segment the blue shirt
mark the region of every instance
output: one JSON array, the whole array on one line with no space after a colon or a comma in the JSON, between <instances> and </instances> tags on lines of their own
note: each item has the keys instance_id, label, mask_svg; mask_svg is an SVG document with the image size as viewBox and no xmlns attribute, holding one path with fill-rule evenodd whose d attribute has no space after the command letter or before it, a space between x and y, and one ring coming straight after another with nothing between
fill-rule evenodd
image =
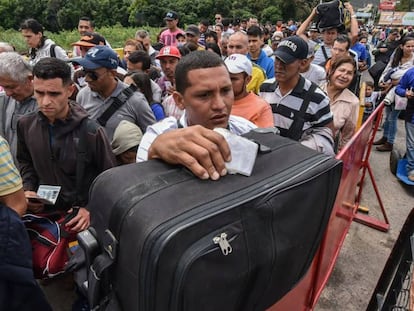
<instances>
[{"instance_id":1,"label":"blue shirt","mask_svg":"<svg viewBox=\"0 0 414 311\"><path fill-rule=\"evenodd\" d=\"M412 88L414 91L414 67L405 72L405 73L400 80L398 85L396 86L395 93L401 97L405 97L406 95L406 90ZM414 124L414 101L413 99L409 99L408 101L407 99L407 105L404 117L405 121Z\"/></svg>"},{"instance_id":2,"label":"blue shirt","mask_svg":"<svg viewBox=\"0 0 414 311\"><path fill-rule=\"evenodd\" d=\"M261 51L257 60L252 60L251 57L250 53L247 54L247 56L250 60L258 65L264 69L266 73L267 78L269 79L274 77L274 63L273 59L267 56L265 52L261 49Z\"/></svg>"},{"instance_id":3,"label":"blue shirt","mask_svg":"<svg viewBox=\"0 0 414 311\"><path fill-rule=\"evenodd\" d=\"M357 42L351 47L351 51L352 50L357 53L359 62L360 61L366 61L367 59L367 51L366 47L362 44L358 42Z\"/></svg>"}]
</instances>

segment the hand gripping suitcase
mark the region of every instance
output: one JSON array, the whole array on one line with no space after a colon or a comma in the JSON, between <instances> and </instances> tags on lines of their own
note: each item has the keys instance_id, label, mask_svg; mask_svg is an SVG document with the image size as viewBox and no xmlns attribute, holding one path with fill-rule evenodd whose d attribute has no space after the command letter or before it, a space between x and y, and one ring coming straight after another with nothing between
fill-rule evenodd
<instances>
[{"instance_id":1,"label":"hand gripping suitcase","mask_svg":"<svg viewBox=\"0 0 414 311\"><path fill-rule=\"evenodd\" d=\"M90 208L93 232L103 251L93 262L90 268L88 293L92 307L106 303L108 310L170 311L195 310L264 310L275 303L295 285L307 271L318 247L330 216L341 176L341 161L316 152L292 140L270 133L249 132L246 136L259 143L259 153L251 176L228 175L216 181L198 179L182 167L169 165L157 160L113 168L103 173L94 181L90 194Z\"/></svg>"}]
</instances>

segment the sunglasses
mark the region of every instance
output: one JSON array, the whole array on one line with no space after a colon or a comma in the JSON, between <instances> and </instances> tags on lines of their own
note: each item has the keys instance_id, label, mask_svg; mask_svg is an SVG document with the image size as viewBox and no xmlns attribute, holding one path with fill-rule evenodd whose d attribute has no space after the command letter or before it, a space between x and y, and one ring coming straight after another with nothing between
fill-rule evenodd
<instances>
[{"instance_id":1,"label":"sunglasses","mask_svg":"<svg viewBox=\"0 0 414 311\"><path fill-rule=\"evenodd\" d=\"M98 75L98 73L92 70L83 70L84 75L86 78L87 74L91 79L91 80L96 81L104 74Z\"/></svg>"}]
</instances>

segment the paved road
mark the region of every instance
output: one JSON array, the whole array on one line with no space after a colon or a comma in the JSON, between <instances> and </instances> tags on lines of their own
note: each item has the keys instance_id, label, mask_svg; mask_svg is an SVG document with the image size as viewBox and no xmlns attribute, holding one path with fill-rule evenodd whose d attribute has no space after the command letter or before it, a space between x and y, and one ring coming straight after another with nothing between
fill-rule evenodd
<instances>
[{"instance_id":1,"label":"paved road","mask_svg":"<svg viewBox=\"0 0 414 311\"><path fill-rule=\"evenodd\" d=\"M389 153L383 153L372 150L370 161L374 176L384 204L391 228L387 234L357 223L353 223L343 245L334 270L320 298L315 311L356 311L365 310L387 259L404 222L409 213L414 206L414 187L409 187L399 182L389 170ZM380 217L379 206L368 176L367 177L361 204L370 207L370 214ZM396 147L400 150L405 150L405 137L404 122L399 119ZM381 137L381 132L377 132L377 137Z\"/></svg>"}]
</instances>

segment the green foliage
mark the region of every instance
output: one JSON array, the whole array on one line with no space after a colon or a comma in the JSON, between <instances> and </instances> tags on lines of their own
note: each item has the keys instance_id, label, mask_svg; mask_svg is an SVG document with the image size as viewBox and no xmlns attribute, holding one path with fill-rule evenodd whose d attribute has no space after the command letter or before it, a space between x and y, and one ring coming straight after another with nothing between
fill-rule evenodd
<instances>
[{"instance_id":1,"label":"green foliage","mask_svg":"<svg viewBox=\"0 0 414 311\"><path fill-rule=\"evenodd\" d=\"M274 24L277 20L281 20L282 18L282 13L279 7L273 6L269 6L262 11L262 21L265 22L269 21Z\"/></svg>"},{"instance_id":2,"label":"green foliage","mask_svg":"<svg viewBox=\"0 0 414 311\"><path fill-rule=\"evenodd\" d=\"M148 25L154 27L160 27L164 26L163 18L168 10L175 10L181 15L180 26L191 24L196 24L203 18L208 18L213 23L214 13L221 13L224 17L239 18L257 17L262 22L269 21L274 22L278 19L286 20L290 18L302 20L308 15L313 7L318 4L320 0L234 0L230 1L222 0L205 0L201 1L187 0L177 0L173 2L168 0L39 0L0 0L0 27L18 29L21 22L25 19L31 17L36 18L48 30L54 33L63 30L71 30L76 28L80 16L88 16L94 19L97 28L119 24L124 27L128 27Z\"/></svg>"},{"instance_id":3,"label":"green foliage","mask_svg":"<svg viewBox=\"0 0 414 311\"><path fill-rule=\"evenodd\" d=\"M103 35L113 48L121 48L127 39L134 38L137 28L129 27L124 27L119 24L112 26L106 26L95 29ZM67 51L73 50L71 44L79 40L79 34L77 30L69 30L58 33L45 32L45 35L61 46ZM27 52L28 48L20 32L12 29L5 30L0 27L0 41L8 42L14 46L18 52L23 54ZM153 42L155 42L156 37L160 29L151 27L144 27L150 34Z\"/></svg>"}]
</instances>

